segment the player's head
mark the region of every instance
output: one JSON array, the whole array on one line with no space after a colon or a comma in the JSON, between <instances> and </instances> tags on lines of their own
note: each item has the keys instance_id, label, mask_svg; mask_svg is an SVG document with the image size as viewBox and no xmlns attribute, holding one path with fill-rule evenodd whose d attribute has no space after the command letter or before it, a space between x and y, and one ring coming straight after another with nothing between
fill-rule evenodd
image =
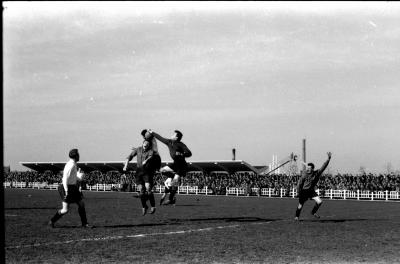
<instances>
[{"instance_id":1,"label":"player's head","mask_svg":"<svg viewBox=\"0 0 400 264\"><path fill-rule=\"evenodd\" d=\"M311 172L314 171L315 165L312 163L308 163L307 166L306 172L307 170L307 172Z\"/></svg>"},{"instance_id":2,"label":"player's head","mask_svg":"<svg viewBox=\"0 0 400 264\"><path fill-rule=\"evenodd\" d=\"M143 138L147 140L152 138L154 136L150 134L147 129L143 129L141 132L141 134L143 137Z\"/></svg>"},{"instance_id":3,"label":"player's head","mask_svg":"<svg viewBox=\"0 0 400 264\"><path fill-rule=\"evenodd\" d=\"M69 153L69 157L72 159L74 159L77 163L79 160L80 156L78 150L79 149L71 149Z\"/></svg>"},{"instance_id":4,"label":"player's head","mask_svg":"<svg viewBox=\"0 0 400 264\"><path fill-rule=\"evenodd\" d=\"M146 150L150 148L151 144L152 143L148 140L144 140L142 144L143 149Z\"/></svg>"},{"instance_id":5,"label":"player's head","mask_svg":"<svg viewBox=\"0 0 400 264\"><path fill-rule=\"evenodd\" d=\"M183 135L180 131L176 130L175 129L171 139L178 141L182 141L180 140L182 139Z\"/></svg>"}]
</instances>

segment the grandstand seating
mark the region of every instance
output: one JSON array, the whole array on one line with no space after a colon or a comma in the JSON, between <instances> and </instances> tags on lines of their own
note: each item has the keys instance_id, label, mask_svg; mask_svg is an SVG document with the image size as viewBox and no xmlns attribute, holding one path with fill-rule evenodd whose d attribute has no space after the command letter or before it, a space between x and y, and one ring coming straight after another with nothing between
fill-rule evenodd
<instances>
[{"instance_id":1,"label":"grandstand seating","mask_svg":"<svg viewBox=\"0 0 400 264\"><path fill-rule=\"evenodd\" d=\"M237 172L230 174L223 172L212 172L208 174L198 171L190 172L183 179L178 193L185 194L226 195L245 196L286 197L296 197L296 186L300 175L270 175L261 177L253 172ZM321 178L317 186L320 191L320 196L332 199L382 200L399 200L400 184L400 174L362 175L329 175L325 174ZM3 185L6 188L12 188L56 189L62 178L61 173L28 171L22 172L11 171L5 173ZM87 190L94 191L136 191L134 172L123 174L117 171L110 171L106 173L102 173L98 171L92 171L86 175L85 184ZM163 182L166 178L158 172L155 178L155 191L160 193L163 192ZM121 188L124 186L130 188Z\"/></svg>"}]
</instances>

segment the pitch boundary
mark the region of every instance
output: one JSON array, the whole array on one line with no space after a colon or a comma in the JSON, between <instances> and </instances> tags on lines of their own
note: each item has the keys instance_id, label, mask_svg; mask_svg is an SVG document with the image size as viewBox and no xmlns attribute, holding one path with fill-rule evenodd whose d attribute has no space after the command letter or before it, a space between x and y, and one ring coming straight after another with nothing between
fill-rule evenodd
<instances>
[{"instance_id":1,"label":"pitch boundary","mask_svg":"<svg viewBox=\"0 0 400 264\"><path fill-rule=\"evenodd\" d=\"M69 244L79 242L88 242L103 241L123 239L138 238L143 238L153 236L161 236L168 235L185 234L189 233L202 232L211 231L219 229L236 228L242 226L238 224L234 224L236 225L221 226L204 228L196 229L182 230L165 232L149 233L132 235L114 236L109 236L89 238L85 238L73 240L59 241L50 242L42 243L37 243L25 245L13 246L8 246L4 249L17 249L33 247L47 246L58 245ZM269 222L257 223L252 223L253 225L258 224L268 224L273 221L267 221Z\"/></svg>"}]
</instances>

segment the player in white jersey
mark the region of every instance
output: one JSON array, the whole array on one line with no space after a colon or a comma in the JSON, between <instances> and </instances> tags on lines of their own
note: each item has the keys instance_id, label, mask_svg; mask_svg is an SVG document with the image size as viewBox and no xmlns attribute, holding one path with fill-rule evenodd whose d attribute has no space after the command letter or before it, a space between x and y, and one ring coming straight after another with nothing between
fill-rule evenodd
<instances>
[{"instance_id":1,"label":"player in white jersey","mask_svg":"<svg viewBox=\"0 0 400 264\"><path fill-rule=\"evenodd\" d=\"M83 173L77 167L77 163L80 157L78 149L72 149L69 153L70 160L66 164L64 168L62 182L58 188L59 193L62 200L62 209L57 211L55 215L51 219L48 224L52 227L54 227L56 222L64 215L68 213L69 208L69 204L73 203L77 203L78 207L78 212L80 216L81 220L82 227L93 227L88 224L86 214L85 205L83 201L83 196L81 191L80 182L83 177Z\"/></svg>"},{"instance_id":2,"label":"player in white jersey","mask_svg":"<svg viewBox=\"0 0 400 264\"><path fill-rule=\"evenodd\" d=\"M173 174L168 174L168 178L165 180L164 185L164 192L161 198L160 202L160 206L164 204L163 203L165 199L167 194L170 193L171 193L171 188L173 185ZM172 203L173 204L175 204L175 198Z\"/></svg>"}]
</instances>

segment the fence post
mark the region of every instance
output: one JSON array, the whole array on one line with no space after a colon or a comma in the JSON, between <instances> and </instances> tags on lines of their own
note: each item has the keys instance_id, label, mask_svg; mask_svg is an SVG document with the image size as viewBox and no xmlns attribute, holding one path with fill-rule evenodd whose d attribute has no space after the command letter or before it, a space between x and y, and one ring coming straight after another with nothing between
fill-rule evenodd
<instances>
[{"instance_id":1,"label":"fence post","mask_svg":"<svg viewBox=\"0 0 400 264\"><path fill-rule=\"evenodd\" d=\"M282 192L283 190L281 187L280 191L280 195L281 199L283 196Z\"/></svg>"},{"instance_id":2,"label":"fence post","mask_svg":"<svg viewBox=\"0 0 400 264\"><path fill-rule=\"evenodd\" d=\"M239 188L236 188L236 195L239 196Z\"/></svg>"},{"instance_id":3,"label":"fence post","mask_svg":"<svg viewBox=\"0 0 400 264\"><path fill-rule=\"evenodd\" d=\"M106 191L106 184L104 182L103 187L103 191Z\"/></svg>"},{"instance_id":4,"label":"fence post","mask_svg":"<svg viewBox=\"0 0 400 264\"><path fill-rule=\"evenodd\" d=\"M373 195L374 197L374 192L371 192L371 200L374 200L374 198Z\"/></svg>"},{"instance_id":5,"label":"fence post","mask_svg":"<svg viewBox=\"0 0 400 264\"><path fill-rule=\"evenodd\" d=\"M228 196L228 187L226 187L226 196Z\"/></svg>"},{"instance_id":6,"label":"fence post","mask_svg":"<svg viewBox=\"0 0 400 264\"><path fill-rule=\"evenodd\" d=\"M198 193L198 186L195 187L196 192L196 196Z\"/></svg>"},{"instance_id":7,"label":"fence post","mask_svg":"<svg viewBox=\"0 0 400 264\"><path fill-rule=\"evenodd\" d=\"M206 191L206 195L208 195L208 186L205 187Z\"/></svg>"},{"instance_id":8,"label":"fence post","mask_svg":"<svg viewBox=\"0 0 400 264\"><path fill-rule=\"evenodd\" d=\"M386 199L384 200L388 201L388 191L386 189L385 193Z\"/></svg>"},{"instance_id":9,"label":"fence post","mask_svg":"<svg viewBox=\"0 0 400 264\"><path fill-rule=\"evenodd\" d=\"M334 190L330 189L330 198L332 201L333 197L333 191Z\"/></svg>"},{"instance_id":10,"label":"fence post","mask_svg":"<svg viewBox=\"0 0 400 264\"><path fill-rule=\"evenodd\" d=\"M295 188L293 188L292 198L295 198Z\"/></svg>"},{"instance_id":11,"label":"fence post","mask_svg":"<svg viewBox=\"0 0 400 264\"><path fill-rule=\"evenodd\" d=\"M346 190L343 190L344 201L345 199L346 201Z\"/></svg>"}]
</instances>

